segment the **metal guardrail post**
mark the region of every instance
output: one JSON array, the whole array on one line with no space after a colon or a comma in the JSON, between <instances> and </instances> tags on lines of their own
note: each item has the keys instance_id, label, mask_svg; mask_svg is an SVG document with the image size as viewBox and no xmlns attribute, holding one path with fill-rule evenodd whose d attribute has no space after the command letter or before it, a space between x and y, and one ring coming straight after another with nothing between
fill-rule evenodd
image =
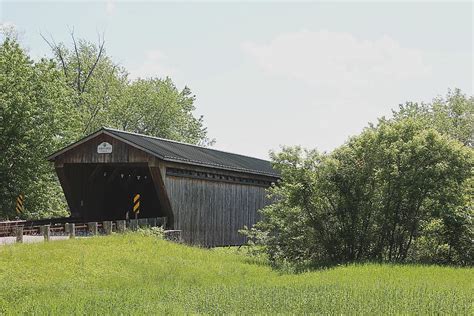
<instances>
[{"instance_id":1,"label":"metal guardrail post","mask_svg":"<svg viewBox=\"0 0 474 316\"><path fill-rule=\"evenodd\" d=\"M15 227L16 242L19 243L23 243L23 226L19 226Z\"/></svg>"},{"instance_id":2,"label":"metal guardrail post","mask_svg":"<svg viewBox=\"0 0 474 316\"><path fill-rule=\"evenodd\" d=\"M42 225L44 226L40 226L40 230L42 235L43 235L44 239L45 242L46 240L46 242L50 240L50 225Z\"/></svg>"},{"instance_id":3,"label":"metal guardrail post","mask_svg":"<svg viewBox=\"0 0 474 316\"><path fill-rule=\"evenodd\" d=\"M70 239L74 239L75 237L75 225L74 223L70 223L65 225L68 226L69 233L69 237Z\"/></svg>"},{"instance_id":4,"label":"metal guardrail post","mask_svg":"<svg viewBox=\"0 0 474 316\"><path fill-rule=\"evenodd\" d=\"M108 235L112 234L112 221L104 221L103 223L103 227L106 235Z\"/></svg>"},{"instance_id":5,"label":"metal guardrail post","mask_svg":"<svg viewBox=\"0 0 474 316\"><path fill-rule=\"evenodd\" d=\"M132 231L136 231L138 228L138 220L136 219L130 219L129 224L129 226Z\"/></svg>"},{"instance_id":6,"label":"metal guardrail post","mask_svg":"<svg viewBox=\"0 0 474 316\"><path fill-rule=\"evenodd\" d=\"M138 224L140 228L146 228L148 225L148 220L145 218L142 218L138 219Z\"/></svg>"},{"instance_id":7,"label":"metal guardrail post","mask_svg":"<svg viewBox=\"0 0 474 316\"><path fill-rule=\"evenodd\" d=\"M126 220L117 220L116 223L117 230L120 234L121 233L125 232L126 226Z\"/></svg>"},{"instance_id":8,"label":"metal guardrail post","mask_svg":"<svg viewBox=\"0 0 474 316\"><path fill-rule=\"evenodd\" d=\"M148 226L151 227L155 227L157 226L157 222L156 218L148 218Z\"/></svg>"},{"instance_id":9,"label":"metal guardrail post","mask_svg":"<svg viewBox=\"0 0 474 316\"><path fill-rule=\"evenodd\" d=\"M98 223L96 222L88 222L87 224L89 232L94 236L98 234Z\"/></svg>"}]
</instances>

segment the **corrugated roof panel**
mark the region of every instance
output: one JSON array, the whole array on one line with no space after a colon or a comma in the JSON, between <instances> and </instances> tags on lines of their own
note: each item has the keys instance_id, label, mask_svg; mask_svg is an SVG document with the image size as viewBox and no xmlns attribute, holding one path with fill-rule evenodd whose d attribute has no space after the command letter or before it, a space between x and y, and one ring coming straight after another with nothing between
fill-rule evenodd
<instances>
[{"instance_id":1,"label":"corrugated roof panel","mask_svg":"<svg viewBox=\"0 0 474 316\"><path fill-rule=\"evenodd\" d=\"M260 159L198 146L154 137L107 128L103 129L118 137L128 141L156 155L163 160L175 161L212 167L273 176L278 177L278 173L273 169L271 163L268 161Z\"/></svg>"}]
</instances>

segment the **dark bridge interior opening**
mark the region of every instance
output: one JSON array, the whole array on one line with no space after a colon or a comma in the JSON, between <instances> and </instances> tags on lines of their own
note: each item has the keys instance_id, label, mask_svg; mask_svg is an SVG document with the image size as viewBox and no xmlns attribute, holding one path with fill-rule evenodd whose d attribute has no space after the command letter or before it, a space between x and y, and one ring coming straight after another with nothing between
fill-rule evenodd
<instances>
[{"instance_id":1,"label":"dark bridge interior opening","mask_svg":"<svg viewBox=\"0 0 474 316\"><path fill-rule=\"evenodd\" d=\"M133 199L136 194L140 194L140 208L136 218L145 218L166 216L163 211L147 164L110 164L100 163L76 164L64 164L66 177L70 186L68 199L71 209L71 216L86 221L94 221L113 220L129 218L135 218L135 214L133 211Z\"/></svg>"}]
</instances>

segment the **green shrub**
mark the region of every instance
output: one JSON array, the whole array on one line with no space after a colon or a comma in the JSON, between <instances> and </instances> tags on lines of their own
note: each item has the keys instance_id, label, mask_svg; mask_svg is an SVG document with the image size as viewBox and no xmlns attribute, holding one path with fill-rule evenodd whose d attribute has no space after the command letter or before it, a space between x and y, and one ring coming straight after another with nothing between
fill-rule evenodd
<instances>
[{"instance_id":1,"label":"green shrub","mask_svg":"<svg viewBox=\"0 0 474 316\"><path fill-rule=\"evenodd\" d=\"M281 172L281 181L269 191L275 202L262 210L262 221L256 224L253 229L243 231L249 238L249 243L261 245L274 264L289 262L304 265L310 263L320 264L368 261L454 263L465 265L473 264L472 239L472 171L474 167L474 150L449 137L427 128L418 120L409 118L398 121L381 121L379 125L368 128L359 136L351 138L347 143L328 154L320 154L315 151L304 151L299 148L284 148L282 152L273 155L274 167Z\"/></svg>"},{"instance_id":2,"label":"green shrub","mask_svg":"<svg viewBox=\"0 0 474 316\"><path fill-rule=\"evenodd\" d=\"M159 239L164 239L164 228L162 227L148 227L146 228L140 228L135 232L138 234L142 236L149 236L156 237Z\"/></svg>"}]
</instances>

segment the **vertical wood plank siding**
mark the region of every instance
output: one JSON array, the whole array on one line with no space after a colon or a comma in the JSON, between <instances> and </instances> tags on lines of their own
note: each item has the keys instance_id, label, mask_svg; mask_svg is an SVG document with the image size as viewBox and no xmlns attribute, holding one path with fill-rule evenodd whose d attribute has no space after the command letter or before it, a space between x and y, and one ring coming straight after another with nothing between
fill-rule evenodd
<instances>
[{"instance_id":1,"label":"vertical wood plank siding","mask_svg":"<svg viewBox=\"0 0 474 316\"><path fill-rule=\"evenodd\" d=\"M169 197L174 215L174 228L182 231L182 236L185 242L205 246L239 245L245 243L245 238L237 232L245 225L252 226L259 218L258 210L269 204L266 194L265 187L210 181L180 177L166 176L165 181L166 190Z\"/></svg>"},{"instance_id":2,"label":"vertical wood plank siding","mask_svg":"<svg viewBox=\"0 0 474 316\"><path fill-rule=\"evenodd\" d=\"M69 163L141 163L146 162L152 158L152 156L119 140L107 135L98 135L97 137L85 142L79 146L68 151L63 154L56 159L56 164ZM102 142L107 142L111 144L113 149L111 154L97 154L97 146Z\"/></svg>"},{"instance_id":3,"label":"vertical wood plank siding","mask_svg":"<svg viewBox=\"0 0 474 316\"><path fill-rule=\"evenodd\" d=\"M175 162L161 160L153 155L138 148L132 143L118 139L107 134L99 134L58 155L54 160L57 174L73 216L98 219L108 219L120 213L124 216L129 203L128 194L137 188L127 182L121 184L114 180L124 169L129 168L133 180L136 171L152 177L150 181L145 187L149 197L150 212L168 217L169 227L181 230L184 241L188 243L205 246L240 245L247 240L237 232L245 226L251 226L259 220L258 210L269 204L266 194L266 188L273 182L277 180L276 176L267 175L243 171L238 171L215 167L206 167L186 162ZM98 155L97 146L102 142L109 142L113 148L112 153ZM123 197L123 204L122 199L115 201L119 197ZM109 168L106 174L105 168Z\"/></svg>"}]
</instances>

